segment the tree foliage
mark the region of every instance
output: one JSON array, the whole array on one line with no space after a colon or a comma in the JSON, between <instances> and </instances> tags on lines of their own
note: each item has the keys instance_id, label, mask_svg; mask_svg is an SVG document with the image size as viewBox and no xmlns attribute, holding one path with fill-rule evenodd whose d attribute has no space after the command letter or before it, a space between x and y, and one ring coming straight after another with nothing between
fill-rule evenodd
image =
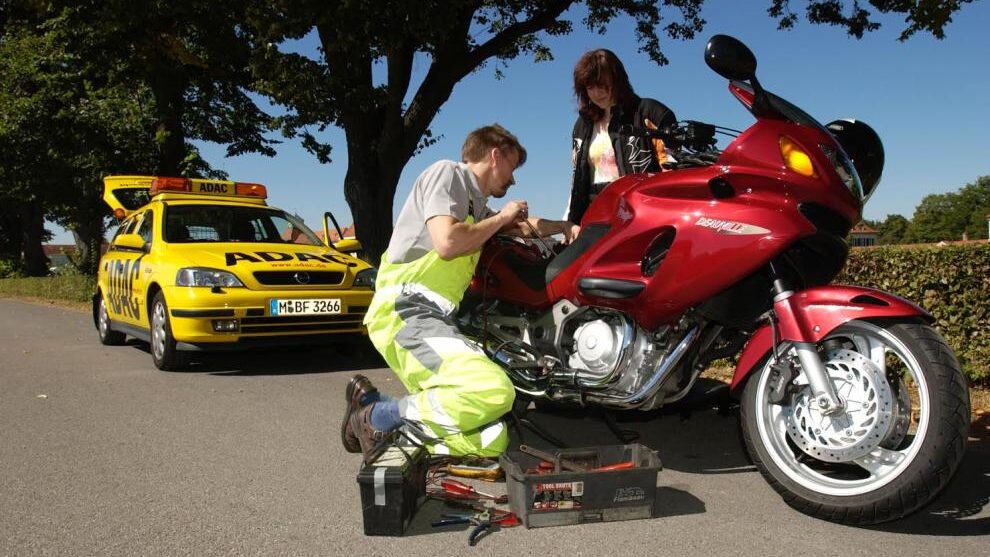
<instances>
[{"instance_id":1,"label":"tree foliage","mask_svg":"<svg viewBox=\"0 0 990 557\"><path fill-rule=\"evenodd\" d=\"M705 0L667 0L660 2L641 0L435 0L376 2L258 1L249 10L248 26L254 31L257 49L253 64L259 78L259 90L290 110L280 122L284 135L298 138L324 164L331 159L332 147L319 141L315 133L332 126L344 129L348 154L344 190L355 220L357 234L375 263L385 248L391 232L391 209L399 175L409 158L434 140L430 124L459 81L492 60L500 73L509 60L528 55L536 62L553 58L547 38L572 32L575 24L564 15L572 6L584 7L583 27L600 33L619 16L633 18L640 49L659 65L667 63L661 47L661 38L690 39L704 27L701 11ZM966 0L939 3L883 0L870 1L869 6L837 0L810 0L804 3L807 19L813 23L839 25L856 38L880 26L873 18L876 13L903 13L908 27L902 32L903 39L922 29L942 38L944 27ZM317 34L322 48L319 58L310 58L283 48L286 42L312 33ZM772 0L768 13L780 21L780 28L792 27L798 19L789 0ZM424 80L414 87L412 76L416 56L430 60ZM385 68L383 81L375 82L375 64Z\"/></svg>"},{"instance_id":2,"label":"tree foliage","mask_svg":"<svg viewBox=\"0 0 990 557\"><path fill-rule=\"evenodd\" d=\"M153 137L159 147L156 173L166 175L192 174L210 170L187 141L197 139L227 145L228 156L254 152L274 156L273 140L265 135L269 129L270 117L256 105L249 94L253 81L248 62L252 50L242 29L245 5L243 0L190 0L139 2L128 0L64 0L53 3L48 16L57 13L63 24L55 30L68 50L83 56L92 66L116 68L116 72L109 77L112 81L150 91L153 101L151 105L156 119Z\"/></svg>"},{"instance_id":3,"label":"tree foliage","mask_svg":"<svg viewBox=\"0 0 990 557\"><path fill-rule=\"evenodd\" d=\"M137 2L106 0L36 2L25 0L4 3L0 15L0 90L0 141L2 162L0 194L21 216L19 240L3 246L5 252L24 254L32 275L47 272L47 264L39 256L43 219L52 219L73 232L82 255L76 260L85 272L94 273L108 209L102 201L102 177L111 174L161 174L223 177L223 173L214 171L189 141L197 138L227 145L229 155L251 152L274 155L273 139L266 137L271 118L257 107L248 92L252 81L248 60L251 48L240 30L244 1ZM16 223L5 211L3 222L8 229Z\"/></svg>"},{"instance_id":4,"label":"tree foliage","mask_svg":"<svg viewBox=\"0 0 990 557\"><path fill-rule=\"evenodd\" d=\"M903 238L910 223L904 216L897 214L890 214L882 221L868 221L866 222L878 232L878 245L890 245L902 243Z\"/></svg>"},{"instance_id":5,"label":"tree foliage","mask_svg":"<svg viewBox=\"0 0 990 557\"><path fill-rule=\"evenodd\" d=\"M332 126L343 128L347 147L345 195L354 216L358 236L376 261L390 236L394 193L403 167L416 152L436 140L429 126L459 81L491 62L498 73L508 69L508 62L523 55L540 62L554 57L547 39L572 32L576 24L599 33L619 17L635 20L639 48L658 64L665 64L661 39L690 39L703 29L702 0L391 0L382 2L297 0L8 0L0 4L0 41L12 57L4 66L7 95L0 100L0 120L7 126L1 198L20 203L20 232L37 240L41 218L47 215L84 231L84 223L102 219L95 176L117 171L216 175L188 142L199 139L227 145L228 156L251 152L274 155L273 124L288 138L296 138L322 162L330 162L333 147L318 140L318 132ZM808 22L839 26L856 38L879 27L877 14L902 14L906 24L901 39L923 30L941 39L950 18L970 0L869 0L808 0L801 2ZM788 0L770 0L768 12L785 29L799 21ZM310 59L291 50L290 41L312 34L320 39L320 56ZM255 103L250 91L261 93L288 110L276 123ZM423 80L413 83L414 61L429 61ZM5 205L2 226L14 227L13 205ZM573 7L583 8L579 23L566 16Z\"/></svg>"},{"instance_id":6,"label":"tree foliage","mask_svg":"<svg viewBox=\"0 0 990 557\"><path fill-rule=\"evenodd\" d=\"M903 29L899 38L903 42L918 32L925 31L939 39L945 38L945 28L952 20L953 15L972 0L869 0L868 4L878 13L903 15L907 26ZM875 18L875 13L856 0L850 3L843 0L807 0L804 12L809 22L844 27L850 35L860 39L867 32L878 30L882 26ZM778 20L780 30L793 27L798 20L798 16L790 8L791 0L773 0L767 13Z\"/></svg>"},{"instance_id":7,"label":"tree foliage","mask_svg":"<svg viewBox=\"0 0 990 557\"><path fill-rule=\"evenodd\" d=\"M982 176L973 183L965 185L956 192L929 195L924 198L916 209L904 239L907 243L923 243L962 239L964 235L970 239L987 239L987 217L990 212L990 176Z\"/></svg>"},{"instance_id":8,"label":"tree foliage","mask_svg":"<svg viewBox=\"0 0 990 557\"><path fill-rule=\"evenodd\" d=\"M481 0L364 2L273 2L257 1L248 20L257 37L258 49L254 68L260 78L259 89L290 111L281 121L285 135L301 137L303 144L323 162L330 161L331 147L318 141L312 131L339 125L345 132L348 156L344 192L354 217L357 235L375 262L382 253L391 233L392 204L399 176L408 159L433 140L429 127L458 82L491 60L501 64L525 54L538 61L553 58L544 38L571 32L574 24L561 15L577 1ZM657 30L678 38L691 38L704 25L699 13L701 1L667 2L662 5L679 11L680 18L663 26L659 3L644 0L588 1L584 26L599 31L621 14L635 19L641 49L660 64L665 63ZM300 38L315 32L323 49L319 60L279 48L288 40ZM421 83L413 84L413 63L418 55L429 58L429 66ZM382 83L375 80L373 67L380 62L386 70Z\"/></svg>"}]
</instances>

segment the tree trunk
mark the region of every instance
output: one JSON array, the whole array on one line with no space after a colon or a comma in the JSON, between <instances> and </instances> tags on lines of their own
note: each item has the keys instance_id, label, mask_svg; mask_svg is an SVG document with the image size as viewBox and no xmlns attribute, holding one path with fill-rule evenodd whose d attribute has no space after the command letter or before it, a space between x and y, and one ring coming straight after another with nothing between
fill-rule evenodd
<instances>
[{"instance_id":1,"label":"tree trunk","mask_svg":"<svg viewBox=\"0 0 990 557\"><path fill-rule=\"evenodd\" d=\"M356 142L348 141L349 162L344 184L345 198L352 212L356 237L361 243L370 263L376 266L380 264L382 254L386 251L393 230L392 221L392 210L396 188L402 168L408 160L380 162L375 151Z\"/></svg>"},{"instance_id":2,"label":"tree trunk","mask_svg":"<svg viewBox=\"0 0 990 557\"><path fill-rule=\"evenodd\" d=\"M72 230L77 248L77 254L73 263L80 272L94 277L97 273L104 233L104 227L102 218L88 222L84 225L76 225Z\"/></svg>"},{"instance_id":3,"label":"tree trunk","mask_svg":"<svg viewBox=\"0 0 990 557\"><path fill-rule=\"evenodd\" d=\"M44 211L39 201L26 202L22 207L23 240L24 274L28 276L47 276L49 272L49 260L45 254L42 245L45 237L44 222Z\"/></svg>"},{"instance_id":4,"label":"tree trunk","mask_svg":"<svg viewBox=\"0 0 990 557\"><path fill-rule=\"evenodd\" d=\"M157 140L160 146L159 157L156 174L162 176L180 176L186 152L183 124L183 114L185 109L184 94L186 87L186 82L183 76L166 70L166 65L162 64L160 72L155 72L151 85L156 104L157 128Z\"/></svg>"},{"instance_id":5,"label":"tree trunk","mask_svg":"<svg viewBox=\"0 0 990 557\"><path fill-rule=\"evenodd\" d=\"M7 262L20 268L23 243L23 220L20 213L20 203L5 199L0 206L0 262Z\"/></svg>"}]
</instances>

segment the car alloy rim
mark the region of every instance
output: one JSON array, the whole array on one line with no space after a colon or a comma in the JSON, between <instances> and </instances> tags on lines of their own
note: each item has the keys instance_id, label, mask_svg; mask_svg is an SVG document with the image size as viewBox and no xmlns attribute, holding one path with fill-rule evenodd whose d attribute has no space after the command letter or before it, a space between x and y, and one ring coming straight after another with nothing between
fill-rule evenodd
<instances>
[{"instance_id":1,"label":"car alloy rim","mask_svg":"<svg viewBox=\"0 0 990 557\"><path fill-rule=\"evenodd\" d=\"M106 308L105 302L101 297L100 301L99 312L99 329L101 336L106 336L108 332L109 328L109 319L108 314Z\"/></svg>"},{"instance_id":2,"label":"car alloy rim","mask_svg":"<svg viewBox=\"0 0 990 557\"><path fill-rule=\"evenodd\" d=\"M152 335L152 349L156 358L160 360L163 356L165 348L165 314L164 305L160 303L156 303L153 312L151 337Z\"/></svg>"}]
</instances>

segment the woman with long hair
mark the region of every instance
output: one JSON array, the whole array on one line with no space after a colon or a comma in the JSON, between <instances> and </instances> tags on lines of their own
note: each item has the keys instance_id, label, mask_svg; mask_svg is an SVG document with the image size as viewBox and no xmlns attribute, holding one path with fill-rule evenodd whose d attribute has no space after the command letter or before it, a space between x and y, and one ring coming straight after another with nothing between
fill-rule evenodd
<instances>
[{"instance_id":1,"label":"woman with long hair","mask_svg":"<svg viewBox=\"0 0 990 557\"><path fill-rule=\"evenodd\" d=\"M579 224L590 203L609 183L626 174L642 172L660 172L667 159L662 141L650 139L641 135L622 133L624 127L658 129L676 123L676 118L670 109L654 99L640 97L635 94L623 65L614 53L606 49L596 49L583 54L574 68L574 91L577 101L579 114L572 133L572 159L574 170L570 199L565 217L568 221Z\"/></svg>"}]
</instances>

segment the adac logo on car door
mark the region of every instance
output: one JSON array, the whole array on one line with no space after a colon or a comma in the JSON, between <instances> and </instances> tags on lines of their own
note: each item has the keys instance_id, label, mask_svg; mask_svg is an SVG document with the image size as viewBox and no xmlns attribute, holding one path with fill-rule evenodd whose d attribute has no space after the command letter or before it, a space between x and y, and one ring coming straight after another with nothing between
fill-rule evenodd
<instances>
[{"instance_id":1,"label":"adac logo on car door","mask_svg":"<svg viewBox=\"0 0 990 557\"><path fill-rule=\"evenodd\" d=\"M140 311L141 306L140 298L135 291L134 285L140 278L141 260L145 258L143 254L135 259L112 259L107 261L107 287L106 300L111 313L129 317L138 322L141 318Z\"/></svg>"}]
</instances>

